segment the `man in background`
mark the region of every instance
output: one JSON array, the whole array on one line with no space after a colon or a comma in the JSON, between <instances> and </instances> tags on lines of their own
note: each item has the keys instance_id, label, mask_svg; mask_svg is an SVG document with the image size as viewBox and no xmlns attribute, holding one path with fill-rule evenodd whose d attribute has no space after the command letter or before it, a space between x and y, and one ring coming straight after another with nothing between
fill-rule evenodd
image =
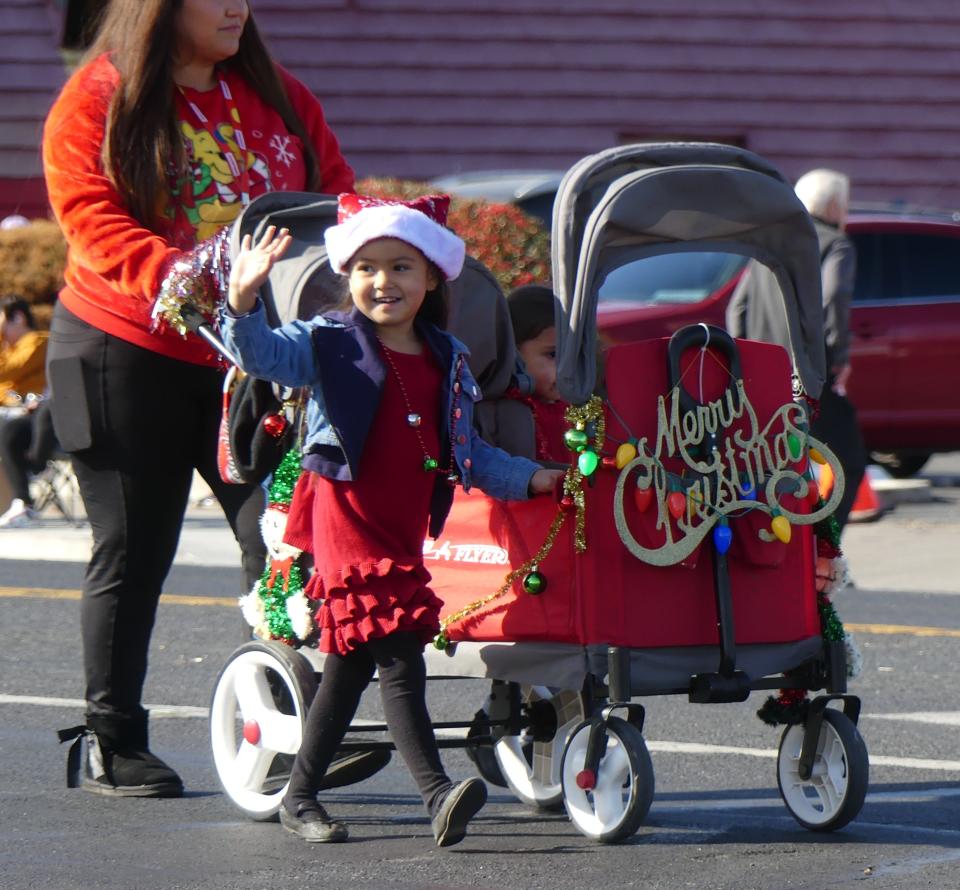
<instances>
[{"instance_id":1,"label":"man in background","mask_svg":"<svg viewBox=\"0 0 960 890\"><path fill-rule=\"evenodd\" d=\"M851 369L849 358L849 321L856 269L856 255L853 243L844 232L849 204L849 178L842 173L827 169L815 169L803 175L796 184L795 191L813 220L820 248L823 317L827 370L827 379L820 394L819 412L811 427L811 435L827 444L838 457L845 475L845 490L835 515L841 529L845 526L865 472L867 456L854 407L846 395ZM753 260L728 304L726 319L727 329L732 336L777 343L790 349L782 296L773 273Z\"/></svg>"}]
</instances>

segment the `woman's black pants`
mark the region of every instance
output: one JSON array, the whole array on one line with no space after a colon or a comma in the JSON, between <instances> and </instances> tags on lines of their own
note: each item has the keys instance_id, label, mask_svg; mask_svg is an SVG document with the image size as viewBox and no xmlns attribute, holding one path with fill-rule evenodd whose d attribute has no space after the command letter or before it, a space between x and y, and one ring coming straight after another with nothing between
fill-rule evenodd
<instances>
[{"instance_id":1,"label":"woman's black pants","mask_svg":"<svg viewBox=\"0 0 960 890\"><path fill-rule=\"evenodd\" d=\"M92 327L59 305L55 309L48 350L48 377L52 390L53 420L61 447L70 453L93 534L93 548L84 583L81 612L88 725L132 744L146 740L146 713L141 706L141 694L147 669L148 649L162 586L175 556L194 471L198 470L220 503L242 551L243 591L249 591L262 573L265 551L258 523L264 506L264 491L257 485L230 485L221 481L216 464L217 435L221 409L222 374L216 369L183 362L145 350Z\"/></svg>"}]
</instances>

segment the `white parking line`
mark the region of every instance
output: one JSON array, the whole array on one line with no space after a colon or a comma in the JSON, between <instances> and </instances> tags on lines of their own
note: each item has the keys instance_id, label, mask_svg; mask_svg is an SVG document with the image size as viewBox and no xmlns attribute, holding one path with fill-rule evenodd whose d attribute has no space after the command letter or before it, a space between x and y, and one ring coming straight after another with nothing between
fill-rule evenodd
<instances>
[{"instance_id":1,"label":"white parking line","mask_svg":"<svg viewBox=\"0 0 960 890\"><path fill-rule=\"evenodd\" d=\"M651 753L704 755L708 756L731 755L770 759L776 759L777 749L758 748L646 739L646 744ZM869 761L871 766L884 766L933 771L960 772L960 760L948 760L896 757L870 754ZM83 700L65 698L0 694L0 704L14 704L84 709L87 704ZM204 707L146 704L145 708L150 712L151 717L162 718L208 718L210 709ZM464 730L441 730L436 733L440 737L463 737ZM376 724L377 721L356 720L354 725ZM906 718L910 715L887 715L892 719L900 717ZM956 712L945 712L949 717Z\"/></svg>"},{"instance_id":2,"label":"white parking line","mask_svg":"<svg viewBox=\"0 0 960 890\"><path fill-rule=\"evenodd\" d=\"M862 718L914 722L933 725L954 726L960 726L960 710L951 712L915 712L874 714L863 714Z\"/></svg>"}]
</instances>

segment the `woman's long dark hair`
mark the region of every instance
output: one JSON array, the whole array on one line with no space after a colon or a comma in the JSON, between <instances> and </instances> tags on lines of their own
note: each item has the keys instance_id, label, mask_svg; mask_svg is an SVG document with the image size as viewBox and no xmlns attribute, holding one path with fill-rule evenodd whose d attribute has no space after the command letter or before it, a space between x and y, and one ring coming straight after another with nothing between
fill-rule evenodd
<instances>
[{"instance_id":1,"label":"woman's long dark hair","mask_svg":"<svg viewBox=\"0 0 960 890\"><path fill-rule=\"evenodd\" d=\"M120 85L111 102L106 121L102 157L104 170L134 216L147 227L155 227L161 218L172 172L182 170L185 163L183 143L175 115L173 70L176 41L175 20L183 0L110 0L95 40L84 60L89 61L107 51L120 74ZM319 163L305 127L290 102L281 79L262 40L250 10L236 55L223 64L237 70L267 105L278 111L288 130L303 142L308 190L320 190Z\"/></svg>"}]
</instances>

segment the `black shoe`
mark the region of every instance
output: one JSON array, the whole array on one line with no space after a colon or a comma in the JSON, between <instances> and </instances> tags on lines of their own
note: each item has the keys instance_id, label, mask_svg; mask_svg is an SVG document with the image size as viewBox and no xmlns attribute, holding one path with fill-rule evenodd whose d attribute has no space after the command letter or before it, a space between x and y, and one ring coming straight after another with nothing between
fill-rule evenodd
<instances>
[{"instance_id":1,"label":"black shoe","mask_svg":"<svg viewBox=\"0 0 960 890\"><path fill-rule=\"evenodd\" d=\"M317 802L307 802L299 805L295 816L288 810L285 803L281 803L279 813L281 825L287 830L301 837L309 843L335 843L347 841L348 831L344 824L331 820L324 808Z\"/></svg>"},{"instance_id":2,"label":"black shoe","mask_svg":"<svg viewBox=\"0 0 960 890\"><path fill-rule=\"evenodd\" d=\"M338 751L335 758L328 768L319 786L319 790L325 790L353 784L364 780L372 776L384 768L391 761L391 752L387 749L373 749L353 751Z\"/></svg>"},{"instance_id":3,"label":"black shoe","mask_svg":"<svg viewBox=\"0 0 960 890\"><path fill-rule=\"evenodd\" d=\"M87 734L87 747L80 787L88 791L102 795L124 797L180 797L183 793L183 783L175 771L148 750L140 750L132 748L112 749L103 744L95 733Z\"/></svg>"},{"instance_id":4,"label":"black shoe","mask_svg":"<svg viewBox=\"0 0 960 890\"><path fill-rule=\"evenodd\" d=\"M487 788L481 779L471 778L454 785L446 794L436 814L432 819L432 831L439 847L451 846L462 841L466 834L466 828L471 818L482 808L487 798Z\"/></svg>"},{"instance_id":5,"label":"black shoe","mask_svg":"<svg viewBox=\"0 0 960 890\"><path fill-rule=\"evenodd\" d=\"M328 768L319 787L319 791L355 784L372 776L381 770L390 762L391 752L385 748L366 751L347 751L339 752ZM263 788L277 790L283 787L289 779L295 759L293 755L278 753L272 759Z\"/></svg>"}]
</instances>

